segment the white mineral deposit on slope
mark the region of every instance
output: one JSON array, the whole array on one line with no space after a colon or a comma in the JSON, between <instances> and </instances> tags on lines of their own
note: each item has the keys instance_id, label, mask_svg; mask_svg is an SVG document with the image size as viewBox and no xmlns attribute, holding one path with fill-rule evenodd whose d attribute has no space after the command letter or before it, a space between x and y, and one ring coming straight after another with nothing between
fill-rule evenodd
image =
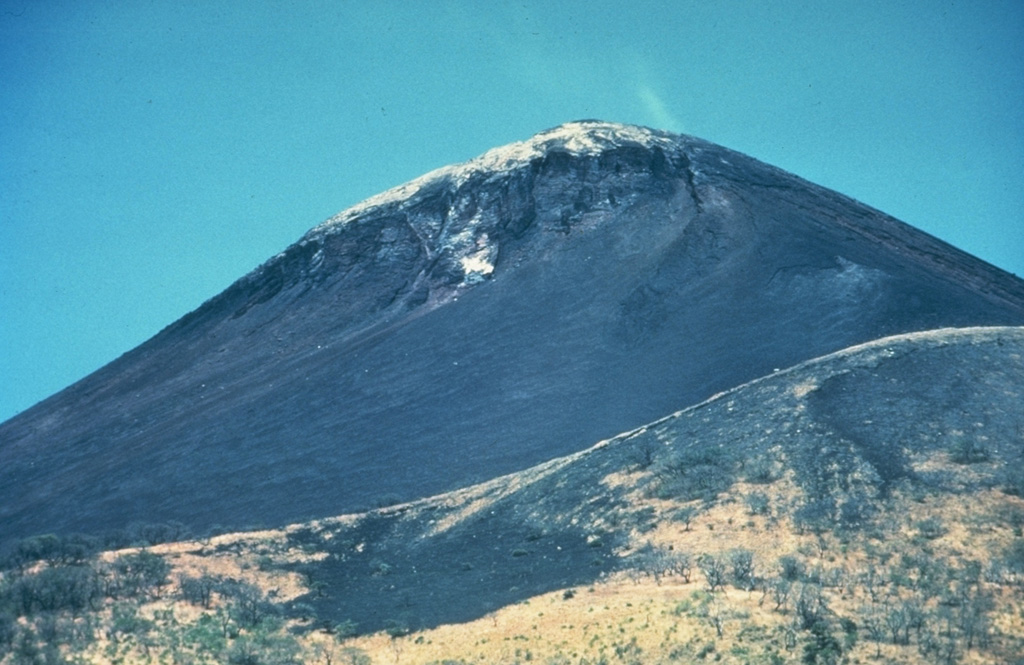
<instances>
[{"instance_id":1,"label":"white mineral deposit on slope","mask_svg":"<svg viewBox=\"0 0 1024 665\"><path fill-rule=\"evenodd\" d=\"M494 266L490 261L490 248L485 248L463 257L460 260L461 265L467 277L467 278L478 277L482 277L490 274L494 271Z\"/></svg>"},{"instance_id":2,"label":"white mineral deposit on slope","mask_svg":"<svg viewBox=\"0 0 1024 665\"><path fill-rule=\"evenodd\" d=\"M475 174L504 172L526 165L533 159L541 157L553 148L578 156L595 155L617 145L638 144L649 148L657 146L668 148L673 144L672 139L658 134L646 128L595 121L578 121L564 124L536 135L530 139L495 148L476 158L463 163L442 167L413 180L371 197L341 212L313 229L307 234L307 238L323 235L335 227L345 224L374 209L408 200L429 184L446 179L454 188L460 186Z\"/></svg>"}]
</instances>

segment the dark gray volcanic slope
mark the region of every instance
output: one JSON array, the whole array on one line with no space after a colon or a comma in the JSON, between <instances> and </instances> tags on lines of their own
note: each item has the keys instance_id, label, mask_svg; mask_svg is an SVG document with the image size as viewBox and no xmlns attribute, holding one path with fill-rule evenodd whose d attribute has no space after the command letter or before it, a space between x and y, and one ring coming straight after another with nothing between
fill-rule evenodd
<instances>
[{"instance_id":1,"label":"dark gray volcanic slope","mask_svg":"<svg viewBox=\"0 0 1024 665\"><path fill-rule=\"evenodd\" d=\"M887 489L895 486L919 495L971 492L987 487L1024 488L1024 411L1024 327L929 331L880 340L818 359L755 381L573 455L463 491L293 532L290 540L331 554L299 566L324 586L304 600L316 604L321 619L357 621L361 630L372 632L395 620L415 628L475 619L495 609L547 591L591 583L607 572L645 566L647 529L672 518L671 511L647 501L666 469L720 450L714 465L727 480L717 489L723 500L737 495L731 483L751 476L752 460L769 459L798 486L797 495L787 500L774 496L776 513L783 517L801 516L830 531L836 526L850 530L896 519ZM923 463L944 458L958 445L985 452L985 461L968 465ZM607 482L610 476L644 468L631 483Z\"/></svg>"},{"instance_id":2,"label":"dark gray volcanic slope","mask_svg":"<svg viewBox=\"0 0 1024 665\"><path fill-rule=\"evenodd\" d=\"M0 538L50 531L98 531L134 523L180 520L195 529L276 524L351 510L389 494L405 500L462 486L574 451L780 367L885 335L944 326L1024 324L1024 282L861 204L742 155L697 139L640 128L587 121L565 125L461 165L441 169L338 215L154 338L88 377L0 426Z\"/></svg>"}]
</instances>

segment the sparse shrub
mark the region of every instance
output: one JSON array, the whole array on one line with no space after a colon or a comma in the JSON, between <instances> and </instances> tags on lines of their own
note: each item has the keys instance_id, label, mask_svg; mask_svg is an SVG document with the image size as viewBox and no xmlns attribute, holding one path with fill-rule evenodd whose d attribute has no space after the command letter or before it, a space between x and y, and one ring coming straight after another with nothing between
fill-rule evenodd
<instances>
[{"instance_id":1,"label":"sparse shrub","mask_svg":"<svg viewBox=\"0 0 1024 665\"><path fill-rule=\"evenodd\" d=\"M745 465L745 477L748 482L760 484L768 484L773 482L781 476L781 465L766 455L759 455Z\"/></svg>"},{"instance_id":2,"label":"sparse shrub","mask_svg":"<svg viewBox=\"0 0 1024 665\"><path fill-rule=\"evenodd\" d=\"M1010 495L1024 498L1024 459L1018 459L1016 461L1005 465L999 475L1003 491Z\"/></svg>"},{"instance_id":3,"label":"sparse shrub","mask_svg":"<svg viewBox=\"0 0 1024 665\"><path fill-rule=\"evenodd\" d=\"M390 619L385 622L385 632L393 639L407 635L411 632L411 631L407 623L401 620L395 619Z\"/></svg>"},{"instance_id":4,"label":"sparse shrub","mask_svg":"<svg viewBox=\"0 0 1024 665\"><path fill-rule=\"evenodd\" d=\"M805 574L805 568L803 562L793 555L784 555L779 558L780 573L783 579L791 582L801 580Z\"/></svg>"},{"instance_id":5,"label":"sparse shrub","mask_svg":"<svg viewBox=\"0 0 1024 665\"><path fill-rule=\"evenodd\" d=\"M735 463L720 448L687 449L656 464L654 472L658 479L656 487L656 495L662 498L673 498L685 501L700 499L706 501L713 501L720 492L727 490L733 483Z\"/></svg>"},{"instance_id":6,"label":"sparse shrub","mask_svg":"<svg viewBox=\"0 0 1024 665\"><path fill-rule=\"evenodd\" d=\"M1004 522L1013 529L1014 536L1018 538L1024 536L1024 509L1014 505L1005 505L997 509L996 517L1000 520Z\"/></svg>"},{"instance_id":7,"label":"sparse shrub","mask_svg":"<svg viewBox=\"0 0 1024 665\"><path fill-rule=\"evenodd\" d=\"M645 470L653 464L656 456L656 444L646 439L633 449L630 454L631 466L634 470Z\"/></svg>"},{"instance_id":8,"label":"sparse shrub","mask_svg":"<svg viewBox=\"0 0 1024 665\"><path fill-rule=\"evenodd\" d=\"M965 559L962 566L957 573L957 577L963 584L964 588L976 586L980 580L983 567L980 561L972 559Z\"/></svg>"},{"instance_id":9,"label":"sparse shrub","mask_svg":"<svg viewBox=\"0 0 1024 665\"><path fill-rule=\"evenodd\" d=\"M1008 572L1017 578L1018 583L1024 582L1024 539L1018 538L1012 541L1010 545L1006 548L1004 555L1004 564Z\"/></svg>"},{"instance_id":10,"label":"sparse shrub","mask_svg":"<svg viewBox=\"0 0 1024 665\"><path fill-rule=\"evenodd\" d=\"M767 515L769 512L770 502L768 497L764 492L757 491L746 495L744 499L748 510L748 513L752 515Z\"/></svg>"},{"instance_id":11,"label":"sparse shrub","mask_svg":"<svg viewBox=\"0 0 1024 665\"><path fill-rule=\"evenodd\" d=\"M811 500L796 509L793 514L794 524L800 533L807 531L818 533L829 530L832 525L832 501L826 498L820 498L816 500Z\"/></svg>"},{"instance_id":12,"label":"sparse shrub","mask_svg":"<svg viewBox=\"0 0 1024 665\"><path fill-rule=\"evenodd\" d=\"M12 649L12 662L17 665L41 663L47 663L42 651L39 646L37 636L31 627L26 627L20 632Z\"/></svg>"},{"instance_id":13,"label":"sparse shrub","mask_svg":"<svg viewBox=\"0 0 1024 665\"><path fill-rule=\"evenodd\" d=\"M973 464L988 461L990 456L987 450L981 442L975 438L970 436L959 436L952 444L949 451L951 460L956 463L961 464Z\"/></svg>"},{"instance_id":14,"label":"sparse shrub","mask_svg":"<svg viewBox=\"0 0 1024 665\"><path fill-rule=\"evenodd\" d=\"M821 583L828 588L838 588L842 586L847 577L847 571L845 567L841 566L837 566L826 571L821 577Z\"/></svg>"},{"instance_id":15,"label":"sparse shrub","mask_svg":"<svg viewBox=\"0 0 1024 665\"><path fill-rule=\"evenodd\" d=\"M250 634L243 634L233 642L227 654L227 662L231 665L290 665L301 661L297 660L300 650L298 643L292 636L275 631L261 630L254 631Z\"/></svg>"},{"instance_id":16,"label":"sparse shrub","mask_svg":"<svg viewBox=\"0 0 1024 665\"><path fill-rule=\"evenodd\" d=\"M355 636L357 634L358 624L350 618L334 625L333 628L334 637L340 642Z\"/></svg>"},{"instance_id":17,"label":"sparse shrub","mask_svg":"<svg viewBox=\"0 0 1024 665\"><path fill-rule=\"evenodd\" d=\"M289 545L303 548L306 546L313 546L314 548L323 543L322 535L315 529L309 526L303 526L289 531L286 537Z\"/></svg>"},{"instance_id":18,"label":"sparse shrub","mask_svg":"<svg viewBox=\"0 0 1024 665\"><path fill-rule=\"evenodd\" d=\"M121 637L133 636L138 637L150 632L155 626L153 622L138 615L138 606L132 603L120 602L113 607L111 624L107 631L110 638L115 640Z\"/></svg>"},{"instance_id":19,"label":"sparse shrub","mask_svg":"<svg viewBox=\"0 0 1024 665\"><path fill-rule=\"evenodd\" d=\"M226 646L227 629L222 620L224 615L215 616L204 612L196 621L186 627L183 633L184 642L193 645L198 653L220 654Z\"/></svg>"},{"instance_id":20,"label":"sparse shrub","mask_svg":"<svg viewBox=\"0 0 1024 665\"><path fill-rule=\"evenodd\" d=\"M683 523L685 531L689 531L692 520L697 514L696 508L692 506L682 506L673 512L673 518Z\"/></svg>"},{"instance_id":21,"label":"sparse shrub","mask_svg":"<svg viewBox=\"0 0 1024 665\"><path fill-rule=\"evenodd\" d=\"M678 602L672 610L673 615L678 616L683 616L687 615L691 613L693 609L693 604L689 599Z\"/></svg>"},{"instance_id":22,"label":"sparse shrub","mask_svg":"<svg viewBox=\"0 0 1024 665\"><path fill-rule=\"evenodd\" d=\"M872 514L874 507L869 499L865 496L853 494L846 494L843 501L838 504L838 518L840 527L855 527L863 524L868 517Z\"/></svg>"},{"instance_id":23,"label":"sparse shrub","mask_svg":"<svg viewBox=\"0 0 1024 665\"><path fill-rule=\"evenodd\" d=\"M929 517L916 523L916 527L921 536L927 539L932 540L939 538L945 534L946 530L939 519L934 517Z\"/></svg>"}]
</instances>

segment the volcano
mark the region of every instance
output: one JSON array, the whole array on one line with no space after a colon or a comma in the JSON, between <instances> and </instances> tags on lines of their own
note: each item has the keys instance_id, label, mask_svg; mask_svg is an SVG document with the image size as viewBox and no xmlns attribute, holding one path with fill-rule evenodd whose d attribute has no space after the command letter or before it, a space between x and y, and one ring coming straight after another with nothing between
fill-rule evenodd
<instances>
[{"instance_id":1,"label":"volcano","mask_svg":"<svg viewBox=\"0 0 1024 665\"><path fill-rule=\"evenodd\" d=\"M874 209L741 154L699 139L635 126L583 121L563 125L461 164L439 169L340 213L141 346L0 426L0 539L50 532L102 532L140 523L179 522L195 532L290 523L441 493L567 455L773 371L884 336L948 327L1024 325L1024 282Z\"/></svg>"}]
</instances>

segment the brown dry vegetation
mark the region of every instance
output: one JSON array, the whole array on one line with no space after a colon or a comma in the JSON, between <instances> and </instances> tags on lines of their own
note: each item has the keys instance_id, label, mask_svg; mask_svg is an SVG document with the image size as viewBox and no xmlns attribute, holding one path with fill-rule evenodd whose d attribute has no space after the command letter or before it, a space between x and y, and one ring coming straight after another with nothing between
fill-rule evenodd
<instances>
[{"instance_id":1,"label":"brown dry vegetation","mask_svg":"<svg viewBox=\"0 0 1024 665\"><path fill-rule=\"evenodd\" d=\"M983 566L974 587L992 600L983 632L970 648L953 646L950 662L971 663L1013 662L1024 653L1024 614L1020 581L993 565L1017 535L1013 514L1024 514L1024 501L992 489L963 495L894 496L892 513L861 532L817 533L797 530L782 509L793 501L796 491L786 478L767 486L739 483L685 525L667 518L658 520L656 529L634 534L622 554L647 548L693 555L693 566L688 580L676 573L634 567L608 576L592 585L552 591L502 608L475 621L404 634L381 632L354 638L311 628L312 621L294 618L273 622L270 633L295 644L284 662L371 663L665 663L678 662L767 663L801 662L810 639L794 607L799 587L821 589L830 633L842 647L841 663L934 663L945 655L924 652L914 627L908 644L894 643L886 626L880 639L872 639L867 622L917 598L926 616L924 629L942 638L944 595L958 592L966 561L976 560ZM136 607L150 629L130 637L114 631L114 611L124 604L111 600L91 616L97 639L79 650L67 645L61 651L68 660L93 663L246 662L228 649L217 655L180 644L181 637L198 634L204 616L212 626L227 621L228 596L215 594L208 609L183 600L179 580L208 573L254 585L275 602L287 603L310 591L301 576L280 567L292 561L316 559L320 554L294 547L283 530L222 536L211 540L157 546L149 549L172 565L168 583ZM743 590L730 583L712 593L696 559L703 554L723 559L740 549L752 552L757 585ZM795 581L788 600L780 604L771 592L771 581L779 578L779 557L788 555L800 563L805 575ZM752 490L769 493L772 507L767 515L752 515L741 498ZM941 573L927 594L919 565L922 557ZM674 502L633 495L633 502L651 504L665 516L678 506ZM267 628L236 627L226 645ZM608 484L632 484L629 473L608 477ZM103 554L109 562L131 550ZM18 662L12 654L3 663Z\"/></svg>"}]
</instances>

